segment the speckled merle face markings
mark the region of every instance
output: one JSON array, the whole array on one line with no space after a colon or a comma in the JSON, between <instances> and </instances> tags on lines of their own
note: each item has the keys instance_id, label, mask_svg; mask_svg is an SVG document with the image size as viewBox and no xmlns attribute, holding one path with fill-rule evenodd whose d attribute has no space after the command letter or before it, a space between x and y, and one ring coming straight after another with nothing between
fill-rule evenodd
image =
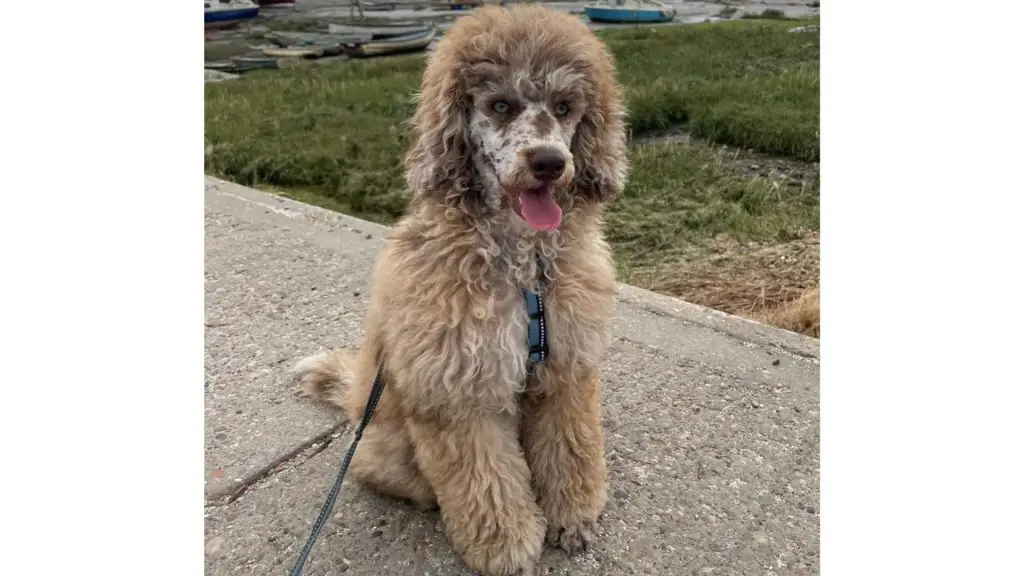
<instances>
[{"instance_id":1,"label":"speckled merle face markings","mask_svg":"<svg viewBox=\"0 0 1024 576\"><path fill-rule=\"evenodd\" d=\"M548 110L541 110L534 119L534 127L538 136L545 136L550 133L555 123L555 121L551 114L546 111Z\"/></svg>"},{"instance_id":2,"label":"speckled merle face markings","mask_svg":"<svg viewBox=\"0 0 1024 576\"><path fill-rule=\"evenodd\" d=\"M487 194L499 197L507 190L521 190L539 185L527 166L527 157L531 151L541 148L555 149L564 155L568 169L563 180L558 185L565 185L572 179L574 163L570 148L575 127L580 117L578 110L582 108L582 95L578 86L583 76L564 69L550 71L538 71L532 76L522 71L495 70L496 77L479 79L478 88L472 92L473 106L470 117L471 138L475 147L474 159L489 188L495 188Z\"/></svg>"}]
</instances>

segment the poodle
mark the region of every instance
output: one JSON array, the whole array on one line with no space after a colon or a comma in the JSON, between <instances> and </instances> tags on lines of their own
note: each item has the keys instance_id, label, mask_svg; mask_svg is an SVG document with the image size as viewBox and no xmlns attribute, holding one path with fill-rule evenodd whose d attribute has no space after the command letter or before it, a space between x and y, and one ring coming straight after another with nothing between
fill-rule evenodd
<instances>
[{"instance_id":1,"label":"poodle","mask_svg":"<svg viewBox=\"0 0 1024 576\"><path fill-rule=\"evenodd\" d=\"M376 267L362 346L356 353L339 350L306 358L294 368L303 390L312 397L343 407L354 422L360 419L378 370L387 385L349 471L370 490L439 510L449 541L471 569L489 575L533 574L545 542L574 554L588 547L607 497L599 367L608 345L616 284L612 253L602 234L602 206L622 191L628 173L621 92L607 47L578 18L535 5L510 8L487 6L459 19L429 57L411 124L416 139L405 159L411 202L382 250ZM549 353L540 363L530 361L525 290L543 295Z\"/></svg>"}]
</instances>

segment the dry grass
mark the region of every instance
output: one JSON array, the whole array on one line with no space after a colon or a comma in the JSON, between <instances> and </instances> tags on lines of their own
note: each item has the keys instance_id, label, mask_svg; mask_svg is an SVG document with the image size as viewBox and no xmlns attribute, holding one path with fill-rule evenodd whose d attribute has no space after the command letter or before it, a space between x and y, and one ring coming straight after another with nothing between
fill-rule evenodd
<instances>
[{"instance_id":1,"label":"dry grass","mask_svg":"<svg viewBox=\"0 0 1024 576\"><path fill-rule=\"evenodd\" d=\"M807 305L808 294L818 292L820 257L818 233L808 230L799 238L784 242L738 242L726 236L719 237L704 245L691 245L690 249L675 260L654 266L634 269L631 283L656 291L676 296L691 302L817 337L817 304L812 313ZM803 315L798 322L797 310Z\"/></svg>"},{"instance_id":2,"label":"dry grass","mask_svg":"<svg viewBox=\"0 0 1024 576\"><path fill-rule=\"evenodd\" d=\"M795 300L766 311L758 320L788 330L805 334L820 339L820 299L819 288L816 287L807 291Z\"/></svg>"}]
</instances>

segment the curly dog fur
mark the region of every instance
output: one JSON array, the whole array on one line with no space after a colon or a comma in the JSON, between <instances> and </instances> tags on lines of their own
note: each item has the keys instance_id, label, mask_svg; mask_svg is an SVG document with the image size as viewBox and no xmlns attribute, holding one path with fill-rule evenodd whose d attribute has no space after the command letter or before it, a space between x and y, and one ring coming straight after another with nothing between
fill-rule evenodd
<instances>
[{"instance_id":1,"label":"curly dog fur","mask_svg":"<svg viewBox=\"0 0 1024 576\"><path fill-rule=\"evenodd\" d=\"M303 388L309 395L343 407L355 422L360 418L379 367L388 385L351 466L351 473L363 484L381 493L439 508L449 539L471 569L490 575L532 574L545 540L574 554L589 544L607 497L598 367L607 348L616 283L610 250L602 235L602 205L622 190L627 174L622 102L611 56L605 47L578 18L534 5L505 9L491 6L459 19L429 59L412 125L418 138L405 160L412 197L407 212L385 245L376 268L363 345L356 354L338 350L305 359L295 368ZM528 371L525 288L538 289L545 298L550 354L533 372Z\"/></svg>"}]
</instances>

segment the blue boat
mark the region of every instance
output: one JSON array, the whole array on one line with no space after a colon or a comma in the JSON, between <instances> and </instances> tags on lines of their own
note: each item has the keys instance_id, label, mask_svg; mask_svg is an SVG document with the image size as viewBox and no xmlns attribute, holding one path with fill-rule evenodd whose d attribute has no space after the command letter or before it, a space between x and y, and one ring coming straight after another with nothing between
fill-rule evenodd
<instances>
[{"instance_id":1,"label":"blue boat","mask_svg":"<svg viewBox=\"0 0 1024 576\"><path fill-rule=\"evenodd\" d=\"M673 21L677 13L676 8L648 0L629 2L625 0L613 0L616 4L584 6L584 10L588 18L595 23L664 23Z\"/></svg>"},{"instance_id":2,"label":"blue boat","mask_svg":"<svg viewBox=\"0 0 1024 576\"><path fill-rule=\"evenodd\" d=\"M205 28L217 28L230 26L256 18L259 12L259 6L254 2L247 0L204 0L205 12L204 16Z\"/></svg>"}]
</instances>

